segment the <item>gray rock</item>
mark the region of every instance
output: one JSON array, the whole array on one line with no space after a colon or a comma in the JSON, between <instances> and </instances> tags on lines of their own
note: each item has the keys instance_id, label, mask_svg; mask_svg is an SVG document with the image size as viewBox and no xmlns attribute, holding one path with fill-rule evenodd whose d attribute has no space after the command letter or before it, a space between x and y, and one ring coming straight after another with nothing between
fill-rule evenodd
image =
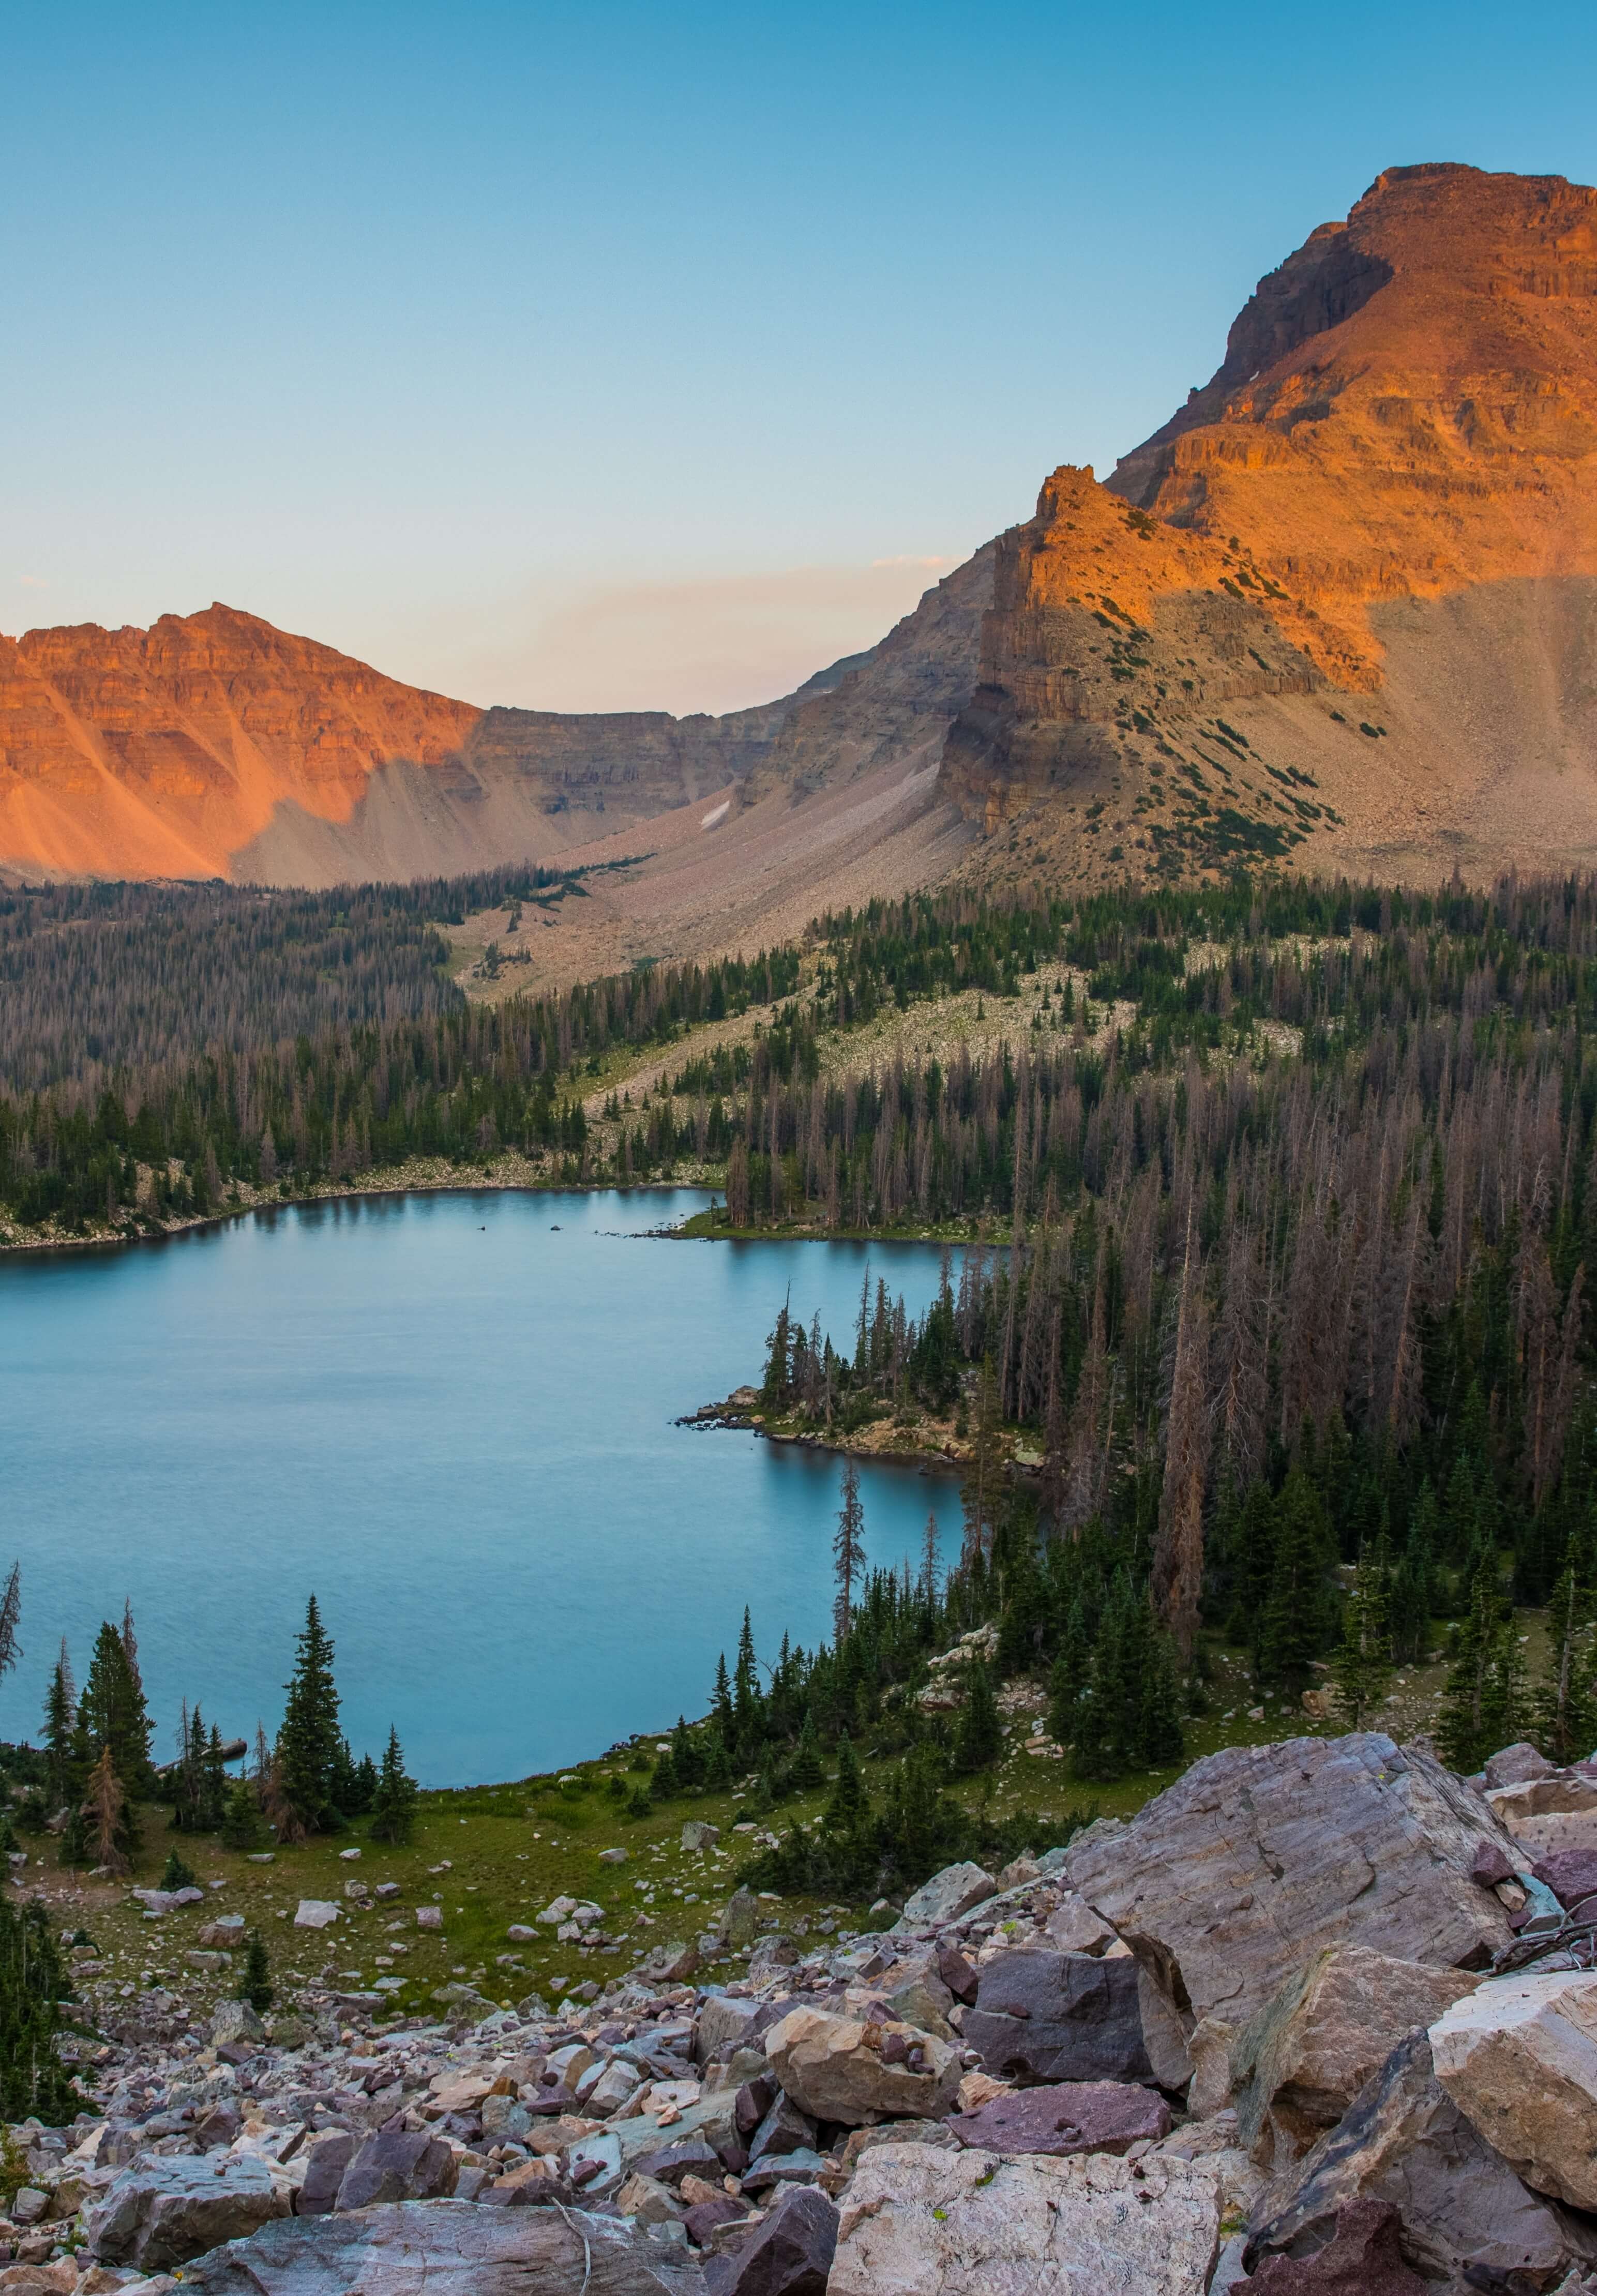
<instances>
[{"instance_id":1,"label":"gray rock","mask_svg":"<svg viewBox=\"0 0 1597 2296\"><path fill-rule=\"evenodd\" d=\"M1523 1784L1551 1775L1556 1767L1527 1742L1517 1742L1493 1755L1485 1765L1484 1781L1486 1791Z\"/></svg>"},{"instance_id":2,"label":"gray rock","mask_svg":"<svg viewBox=\"0 0 1597 2296\"><path fill-rule=\"evenodd\" d=\"M210 2037L214 2046L240 2042L265 2043L266 2031L259 2017L248 2003L239 2000L225 2000L217 2005L211 2018Z\"/></svg>"},{"instance_id":3,"label":"gray rock","mask_svg":"<svg viewBox=\"0 0 1597 2296\"><path fill-rule=\"evenodd\" d=\"M1089 2296L1202 2296L1219 2246L1220 2209L1216 2180L1200 2165L1159 2157L1135 2162L1103 2154L1007 2159L991 2152L887 2143L862 2157L843 2207L827 2296L1031 2296L1031 2292L1069 2291Z\"/></svg>"},{"instance_id":4,"label":"gray rock","mask_svg":"<svg viewBox=\"0 0 1597 2296\"><path fill-rule=\"evenodd\" d=\"M706 2296L825 2296L838 2238L838 2211L830 2200L813 2187L801 2187L783 2194L749 2239L711 2259L705 2270Z\"/></svg>"},{"instance_id":5,"label":"gray rock","mask_svg":"<svg viewBox=\"0 0 1597 2296\"><path fill-rule=\"evenodd\" d=\"M947 2125L963 2145L996 2152L1066 2155L1086 2152L1122 2154L1139 2141L1157 2141L1169 2133L1172 2120L1168 2106L1155 2091L1136 2084L1100 2081L1063 2083L1017 2090L995 2098L970 2112L952 2116Z\"/></svg>"},{"instance_id":6,"label":"gray rock","mask_svg":"<svg viewBox=\"0 0 1597 2296\"><path fill-rule=\"evenodd\" d=\"M1482 2136L1533 2188L1586 2211L1597 2209L1597 1971L1536 1969L1491 1980L1452 2005L1429 2029L1434 2067L1439 2083Z\"/></svg>"},{"instance_id":7,"label":"gray rock","mask_svg":"<svg viewBox=\"0 0 1597 2296\"><path fill-rule=\"evenodd\" d=\"M750 1946L757 1933L759 1916L758 1898L751 1892L740 1888L728 1901L723 1925L731 1946L741 1949Z\"/></svg>"},{"instance_id":8,"label":"gray rock","mask_svg":"<svg viewBox=\"0 0 1597 2296\"><path fill-rule=\"evenodd\" d=\"M998 1885L994 1877L974 1863L966 1861L943 1869L905 1899L903 1914L895 1926L900 1931L939 1927L958 1918L997 1894Z\"/></svg>"},{"instance_id":9,"label":"gray rock","mask_svg":"<svg viewBox=\"0 0 1597 2296\"><path fill-rule=\"evenodd\" d=\"M815 2120L798 2106L784 2094L779 2092L749 2141L748 2150L752 2161L772 2155L815 2148L818 2134Z\"/></svg>"},{"instance_id":10,"label":"gray rock","mask_svg":"<svg viewBox=\"0 0 1597 2296\"><path fill-rule=\"evenodd\" d=\"M1479 2135L1436 2080L1429 2041L1422 2032L1401 2042L1339 2122L1308 2152L1285 2202L1274 2187L1249 2228L1249 2261L1253 2269L1268 2255L1310 2256L1331 2242L1341 2212L1364 2199L1389 2202L1398 2212L1403 2255L1429 2277L1502 2296L1530 2296L1557 2286L1570 2267L1597 2260L1597 2226L1528 2191L1507 2163Z\"/></svg>"},{"instance_id":11,"label":"gray rock","mask_svg":"<svg viewBox=\"0 0 1597 2296\"><path fill-rule=\"evenodd\" d=\"M699 2012L695 2025L692 2053L695 2062L701 2066L713 2062L724 2062L751 2038L761 2005L751 1999L717 1995L706 1999Z\"/></svg>"},{"instance_id":12,"label":"gray rock","mask_svg":"<svg viewBox=\"0 0 1597 2296\"><path fill-rule=\"evenodd\" d=\"M238 2159L219 2164L207 2158L144 2156L121 2174L88 2212L85 2223L86 2244L98 2263L131 2264L150 2274L184 2264L225 2242L250 2234L271 2219L289 2213L288 2196L275 2188L266 2164L258 2159Z\"/></svg>"},{"instance_id":13,"label":"gray rock","mask_svg":"<svg viewBox=\"0 0 1597 2296\"><path fill-rule=\"evenodd\" d=\"M42 2189L24 2185L17 2190L10 2212L13 2221L24 2225L32 2225L40 2222L47 2213L50 2204L49 2194Z\"/></svg>"},{"instance_id":14,"label":"gray rock","mask_svg":"<svg viewBox=\"0 0 1597 2296\"><path fill-rule=\"evenodd\" d=\"M374 2203L446 2197L455 2192L456 2164L449 2146L426 2131L379 2130L367 2136L353 2154L340 2183L335 2206L340 2212L356 2211Z\"/></svg>"},{"instance_id":15,"label":"gray rock","mask_svg":"<svg viewBox=\"0 0 1597 2296\"><path fill-rule=\"evenodd\" d=\"M684 1824L681 1833L681 1847L684 1851L696 1853L712 1848L720 1838L720 1827L706 1821L688 1820Z\"/></svg>"},{"instance_id":16,"label":"gray rock","mask_svg":"<svg viewBox=\"0 0 1597 2296\"><path fill-rule=\"evenodd\" d=\"M825 2172L830 2163L815 2149L803 2148L787 2152L767 2154L745 2171L741 2179L745 2194L758 2194L782 2185L811 2185Z\"/></svg>"},{"instance_id":17,"label":"gray rock","mask_svg":"<svg viewBox=\"0 0 1597 2296\"><path fill-rule=\"evenodd\" d=\"M1227 1749L1200 1761L1126 1825L1104 1833L1095 1825L1069 1847L1070 1882L1192 2014L1245 2022L1315 1950L1347 1940L1392 1956L1436 1965L1484 1968L1511 1937L1504 1908L1470 1875L1482 1838L1513 1851L1483 1799L1420 1749L1401 1750L1380 1733Z\"/></svg>"},{"instance_id":18,"label":"gray rock","mask_svg":"<svg viewBox=\"0 0 1597 2296\"><path fill-rule=\"evenodd\" d=\"M702 2296L704 2279L696 2260L653 2238L645 2226L573 2208L488 2209L458 2200L373 2208L355 2214L291 2218L206 2257L184 2274L184 2289L214 2296Z\"/></svg>"},{"instance_id":19,"label":"gray rock","mask_svg":"<svg viewBox=\"0 0 1597 2296\"><path fill-rule=\"evenodd\" d=\"M1022 2078L1039 2082L1149 2081L1154 2072L1144 2037L1137 1964L1126 1955L1107 1960L1082 1954L1061 1955L1036 1949L1015 1949L999 1955L981 1970L977 2005L965 2013L962 2033L966 2045L979 2052L987 2072L1001 2079Z\"/></svg>"},{"instance_id":20,"label":"gray rock","mask_svg":"<svg viewBox=\"0 0 1597 2296\"><path fill-rule=\"evenodd\" d=\"M328 2213L335 2208L339 2189L355 2150L356 2138L348 2131L330 2129L315 2139L308 2151L305 2177L296 2202L299 2215Z\"/></svg>"},{"instance_id":21,"label":"gray rock","mask_svg":"<svg viewBox=\"0 0 1597 2296\"><path fill-rule=\"evenodd\" d=\"M295 1913L293 1926L321 1930L337 1923L341 1909L336 1901L306 1898L299 1901Z\"/></svg>"}]
</instances>

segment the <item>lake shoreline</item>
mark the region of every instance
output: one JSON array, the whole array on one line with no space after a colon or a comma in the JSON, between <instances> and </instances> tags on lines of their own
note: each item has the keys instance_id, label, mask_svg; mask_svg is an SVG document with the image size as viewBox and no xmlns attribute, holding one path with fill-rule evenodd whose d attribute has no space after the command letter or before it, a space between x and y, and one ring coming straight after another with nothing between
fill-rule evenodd
<instances>
[{"instance_id":1,"label":"lake shoreline","mask_svg":"<svg viewBox=\"0 0 1597 2296\"><path fill-rule=\"evenodd\" d=\"M855 1458L876 1465L913 1467L919 1474L960 1476L974 1455L972 1442L934 1423L920 1422L921 1428L934 1427L935 1441L897 1440L916 1431L897 1429L889 1420L876 1420L840 1436L773 1421L760 1407L758 1390L744 1387L733 1390L727 1398L678 1418L676 1425L706 1431L725 1431L751 1433L768 1443L800 1450ZM1041 1461L1016 1443L1005 1463L1015 1476L1030 1480L1040 1472Z\"/></svg>"}]
</instances>

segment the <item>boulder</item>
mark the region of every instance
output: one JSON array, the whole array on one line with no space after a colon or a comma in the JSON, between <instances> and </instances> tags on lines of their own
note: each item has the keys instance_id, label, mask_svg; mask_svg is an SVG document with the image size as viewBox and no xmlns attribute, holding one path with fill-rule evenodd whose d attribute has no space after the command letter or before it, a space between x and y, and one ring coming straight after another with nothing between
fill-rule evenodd
<instances>
[{"instance_id":1,"label":"boulder","mask_svg":"<svg viewBox=\"0 0 1597 2296\"><path fill-rule=\"evenodd\" d=\"M217 2005L210 2021L210 2037L213 2046L221 2046L227 2044L242 2042L264 2044L266 2033L260 2019L249 2003L240 2000L225 2000Z\"/></svg>"},{"instance_id":2,"label":"boulder","mask_svg":"<svg viewBox=\"0 0 1597 2296\"><path fill-rule=\"evenodd\" d=\"M695 2022L692 2051L694 2062L702 2066L713 2062L725 2062L738 2048L752 2040L761 2005L752 2000L714 1994L704 2001Z\"/></svg>"},{"instance_id":3,"label":"boulder","mask_svg":"<svg viewBox=\"0 0 1597 2296\"><path fill-rule=\"evenodd\" d=\"M1319 1952L1290 1979L1237 2038L1232 2049L1230 2072L1242 2142L1265 2161L1297 2158L1337 2122L1405 2033L1429 2024L1479 1982L1474 1976L1380 1955L1354 1944Z\"/></svg>"},{"instance_id":4,"label":"boulder","mask_svg":"<svg viewBox=\"0 0 1597 2296\"><path fill-rule=\"evenodd\" d=\"M1399 2247L1399 2216L1391 2204L1368 2200L1355 2202L1340 2213L1331 2242L1314 2256L1300 2259L1278 2254L1269 2258L1245 2284L1248 2290L1260 2292L1262 2296L1429 2296L1432 2284L1405 2262Z\"/></svg>"},{"instance_id":5,"label":"boulder","mask_svg":"<svg viewBox=\"0 0 1597 2296\"><path fill-rule=\"evenodd\" d=\"M739 1888L728 1900L723 1924L729 1944L741 1950L751 1944L757 1932L759 1915L758 1899L751 1891Z\"/></svg>"},{"instance_id":6,"label":"boulder","mask_svg":"<svg viewBox=\"0 0 1597 2296\"><path fill-rule=\"evenodd\" d=\"M1156 1973L1171 1997L1200 2019L1212 2013L1245 2022L1314 1951L1346 1939L1398 1958L1445 1966L1484 1968L1511 1939L1506 1914L1493 1894L1470 1881L1470 1867L1483 1837L1512 1850L1481 1797L1420 1748L1401 1751L1381 1733L1226 1749L1200 1761L1123 1827L1092 1829L1069 1847L1069 1880Z\"/></svg>"},{"instance_id":7,"label":"boulder","mask_svg":"<svg viewBox=\"0 0 1597 2296\"><path fill-rule=\"evenodd\" d=\"M1052 1950L1102 1955L1116 1941L1116 1932L1074 1890L1066 1890L1058 1904L1048 1915L1041 1939Z\"/></svg>"},{"instance_id":8,"label":"boulder","mask_svg":"<svg viewBox=\"0 0 1597 2296\"><path fill-rule=\"evenodd\" d=\"M1144 2032L1139 1968L1128 1955L1110 1959L1022 1948L1002 1952L981 1969L977 2005L964 2015L962 2037L994 2077L1044 2082L1147 2081L1156 2077Z\"/></svg>"},{"instance_id":9,"label":"boulder","mask_svg":"<svg viewBox=\"0 0 1597 2296\"><path fill-rule=\"evenodd\" d=\"M1507 2296L1530 2296L1557 2287L1571 2266L1597 2260L1597 2228L1527 2188L1449 2097L1436 2078L1429 2038L1422 2032L1401 2041L1336 2128L1323 2135L1298 2166L1289 2191L1274 2185L1249 2226L1249 2262L1254 2267L1273 2252L1306 2258L1330 2243L1343 2211L1365 2198L1389 2204L1397 2210L1405 2259L1432 2279Z\"/></svg>"},{"instance_id":10,"label":"boulder","mask_svg":"<svg viewBox=\"0 0 1597 2296\"><path fill-rule=\"evenodd\" d=\"M748 2168L740 2179L744 2194L756 2195L785 2185L814 2185L831 2165L826 2158L812 2148L799 2148L789 2152L768 2154Z\"/></svg>"},{"instance_id":11,"label":"boulder","mask_svg":"<svg viewBox=\"0 0 1597 2296\"><path fill-rule=\"evenodd\" d=\"M85 2223L86 2244L98 2263L114 2265L130 2264L149 2274L167 2271L232 2240L248 2236L273 2218L289 2214L289 2196L274 2184L264 2161L251 2157L217 2162L208 2158L143 2156L119 2176L88 2212Z\"/></svg>"},{"instance_id":12,"label":"boulder","mask_svg":"<svg viewBox=\"0 0 1597 2296\"><path fill-rule=\"evenodd\" d=\"M1484 1797L1500 1824L1532 1859L1544 1859L1555 1852L1597 1848L1597 1780L1583 1769L1557 1769L1541 1777L1489 1791ZM1523 1854L1515 1863L1525 1863Z\"/></svg>"},{"instance_id":13,"label":"boulder","mask_svg":"<svg viewBox=\"0 0 1597 2296\"><path fill-rule=\"evenodd\" d=\"M243 1943L245 1923L242 1915L230 1915L217 1917L201 1926L196 1934L200 1947L213 1948L229 1948Z\"/></svg>"},{"instance_id":14,"label":"boulder","mask_svg":"<svg viewBox=\"0 0 1597 2296\"><path fill-rule=\"evenodd\" d=\"M955 1946L943 1943L938 1949L935 1964L938 1978L954 1999L966 2005L974 2005L979 1988L979 1972L975 1965Z\"/></svg>"},{"instance_id":15,"label":"boulder","mask_svg":"<svg viewBox=\"0 0 1597 2296\"><path fill-rule=\"evenodd\" d=\"M887 2143L863 2156L843 2207L827 2296L1022 2296L1022 2291L1066 2290L1095 2296L1202 2296L1219 2246L1220 2213L1216 2182L1200 2166L1180 2161L1134 2162L1102 2154L1009 2159L989 2152Z\"/></svg>"},{"instance_id":16,"label":"boulder","mask_svg":"<svg viewBox=\"0 0 1597 2296\"><path fill-rule=\"evenodd\" d=\"M897 1926L897 1930L935 1929L953 1922L997 1894L998 1884L993 1876L969 1860L943 1869L907 1898Z\"/></svg>"},{"instance_id":17,"label":"boulder","mask_svg":"<svg viewBox=\"0 0 1597 2296\"><path fill-rule=\"evenodd\" d=\"M307 1898L299 1900L294 1917L294 1926L315 1930L321 1930L337 1923L340 1909L336 1901Z\"/></svg>"},{"instance_id":18,"label":"boulder","mask_svg":"<svg viewBox=\"0 0 1597 2296\"><path fill-rule=\"evenodd\" d=\"M1550 1851L1545 1857L1537 1860L1532 1869L1532 1877L1551 1890L1563 1907L1572 1911L1597 1894L1597 1848L1572 1848Z\"/></svg>"},{"instance_id":19,"label":"boulder","mask_svg":"<svg viewBox=\"0 0 1597 2296\"><path fill-rule=\"evenodd\" d=\"M934 2037L892 2021L861 2021L801 2006L782 2018L766 2035L766 2049L778 2082L795 2103L815 2118L855 2127L874 2117L940 2118L957 2092L960 2067L955 2051Z\"/></svg>"},{"instance_id":20,"label":"boulder","mask_svg":"<svg viewBox=\"0 0 1597 2296\"><path fill-rule=\"evenodd\" d=\"M1429 2029L1435 2077L1482 2136L1531 2186L1576 2208L1597 2210L1597 1971L1532 1972L1487 1981L1451 2006Z\"/></svg>"},{"instance_id":21,"label":"boulder","mask_svg":"<svg viewBox=\"0 0 1597 2296\"><path fill-rule=\"evenodd\" d=\"M951 2044L954 2037L947 2016L954 2005L954 1995L939 1975L935 1958L929 1956L925 1961L897 1965L881 1980L881 1996L894 2018Z\"/></svg>"},{"instance_id":22,"label":"boulder","mask_svg":"<svg viewBox=\"0 0 1597 2296\"><path fill-rule=\"evenodd\" d=\"M375 2203L446 2197L454 2193L457 2163L448 2144L423 2131L385 2129L370 2133L354 2152L340 2183L335 2206L340 2212L354 2211Z\"/></svg>"},{"instance_id":23,"label":"boulder","mask_svg":"<svg viewBox=\"0 0 1597 2296\"><path fill-rule=\"evenodd\" d=\"M443 1915L441 1906L435 1905L422 1905L415 1908L416 1925L420 1928L431 1931L442 1930Z\"/></svg>"},{"instance_id":24,"label":"boulder","mask_svg":"<svg viewBox=\"0 0 1597 2296\"><path fill-rule=\"evenodd\" d=\"M698 2263L633 2220L569 2208L489 2208L448 2200L373 2208L354 2214L290 2218L205 2257L184 2274L184 2290L223 2296L410 2296L423 2287L429 2296L572 2296L586 2286L593 2296L702 2296L704 2281Z\"/></svg>"},{"instance_id":25,"label":"boulder","mask_svg":"<svg viewBox=\"0 0 1597 2296\"><path fill-rule=\"evenodd\" d=\"M680 1847L684 1852L698 1853L713 1848L720 1837L720 1827L706 1821L688 1820L683 1824Z\"/></svg>"},{"instance_id":26,"label":"boulder","mask_svg":"<svg viewBox=\"0 0 1597 2296\"><path fill-rule=\"evenodd\" d=\"M831 2201L813 2186L796 2188L783 2194L751 2235L708 2261L704 2276L707 2296L825 2296L838 2239L838 2211Z\"/></svg>"},{"instance_id":27,"label":"boulder","mask_svg":"<svg viewBox=\"0 0 1597 2296\"><path fill-rule=\"evenodd\" d=\"M1490 1757L1484 1767L1484 1784L1487 1791L1527 1784L1551 1775L1556 1766L1527 1742L1518 1742Z\"/></svg>"},{"instance_id":28,"label":"boulder","mask_svg":"<svg viewBox=\"0 0 1597 2296\"><path fill-rule=\"evenodd\" d=\"M666 2185L639 2170L628 2176L615 2194L613 2204L622 2215L651 2224L682 2221L684 2211L677 2197Z\"/></svg>"},{"instance_id":29,"label":"boulder","mask_svg":"<svg viewBox=\"0 0 1597 2296\"><path fill-rule=\"evenodd\" d=\"M1061 2083L1016 2090L995 2097L974 2111L952 2116L946 2124L965 2146L1005 2153L1037 2153L1061 2156L1087 2152L1124 2153L1134 2142L1159 2140L1169 2133L1172 2120L1168 2106L1155 2091L1136 2084L1102 2081Z\"/></svg>"},{"instance_id":30,"label":"boulder","mask_svg":"<svg viewBox=\"0 0 1597 2296\"><path fill-rule=\"evenodd\" d=\"M349 2131L328 2130L315 2139L308 2149L304 2179L296 2202L299 2214L309 2215L331 2212L336 2206L339 2189L355 2149L356 2138Z\"/></svg>"}]
</instances>

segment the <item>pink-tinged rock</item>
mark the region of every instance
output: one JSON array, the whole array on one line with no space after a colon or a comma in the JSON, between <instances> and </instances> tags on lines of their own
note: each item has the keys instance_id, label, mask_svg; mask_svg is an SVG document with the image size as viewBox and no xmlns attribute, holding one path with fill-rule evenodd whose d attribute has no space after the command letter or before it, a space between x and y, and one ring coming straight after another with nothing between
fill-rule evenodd
<instances>
[{"instance_id":1,"label":"pink-tinged rock","mask_svg":"<svg viewBox=\"0 0 1597 2296\"><path fill-rule=\"evenodd\" d=\"M1137 2140L1159 2140L1169 2132L1172 2116L1165 2101L1151 2089L1132 2083L1100 2081L1060 2083L1006 2093L970 2112L951 2116L947 2125L966 2146L1003 2153L1034 2153L1063 2156L1079 2152L1124 2153Z\"/></svg>"},{"instance_id":2,"label":"pink-tinged rock","mask_svg":"<svg viewBox=\"0 0 1597 2296\"><path fill-rule=\"evenodd\" d=\"M1314 2255L1301 2259L1273 2255L1245 2282L1246 2288L1263 2296L1429 2296L1433 2284L1404 2262L1399 2245L1400 2221L1396 2208L1386 2202L1364 2199L1341 2211L1332 2240Z\"/></svg>"},{"instance_id":3,"label":"pink-tinged rock","mask_svg":"<svg viewBox=\"0 0 1597 2296\"><path fill-rule=\"evenodd\" d=\"M1597 1850L1589 1847L1552 1850L1530 1867L1535 1877L1549 1887L1566 1908L1572 1908L1597 1892Z\"/></svg>"},{"instance_id":4,"label":"pink-tinged rock","mask_svg":"<svg viewBox=\"0 0 1597 2296\"><path fill-rule=\"evenodd\" d=\"M1483 1888L1495 1889L1499 1883L1514 1880L1516 1869L1501 1843L1492 1840L1483 1839L1477 1847L1470 1869L1470 1879Z\"/></svg>"}]
</instances>

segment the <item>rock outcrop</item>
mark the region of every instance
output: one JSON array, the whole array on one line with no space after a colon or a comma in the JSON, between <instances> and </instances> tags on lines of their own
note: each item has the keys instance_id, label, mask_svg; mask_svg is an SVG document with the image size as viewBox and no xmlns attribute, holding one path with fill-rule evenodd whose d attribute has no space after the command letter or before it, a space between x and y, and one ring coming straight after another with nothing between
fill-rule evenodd
<instances>
[{"instance_id":1,"label":"rock outcrop","mask_svg":"<svg viewBox=\"0 0 1597 2296\"><path fill-rule=\"evenodd\" d=\"M1035 519L1001 541L979 689L948 739L943 783L970 818L1003 837L986 862L991 875L1045 861L1090 872L1116 850L1126 865L1172 869L1261 856L1494 870L1506 860L1584 858L1597 833L1597 789L1590 772L1597 601L1597 192L1564 181L1436 165L1389 168L1342 221L1323 226L1258 287L1233 327L1225 357L1208 384L1099 486L1088 471L1063 467L1044 483Z\"/></svg>"},{"instance_id":2,"label":"rock outcrop","mask_svg":"<svg viewBox=\"0 0 1597 2296\"><path fill-rule=\"evenodd\" d=\"M1512 1851L1481 1797L1429 1755L1373 1732L1224 1751L1199 1762L1124 1828L1095 1828L1069 1852L1068 1871L1073 1886L1153 1970L1181 2010L1240 2023L1255 2013L1315 1952L1347 1941L1380 1954L1441 1967L1484 1969L1512 1939L1505 1909L1471 1877L1471 1862L1483 1839Z\"/></svg>"},{"instance_id":3,"label":"rock outcrop","mask_svg":"<svg viewBox=\"0 0 1597 2296\"><path fill-rule=\"evenodd\" d=\"M1597 2210L1597 1971L1552 1971L1493 1980L1451 2006L1429 2030L1436 2079L1480 2135L1533 2188L1584 2210Z\"/></svg>"}]
</instances>

